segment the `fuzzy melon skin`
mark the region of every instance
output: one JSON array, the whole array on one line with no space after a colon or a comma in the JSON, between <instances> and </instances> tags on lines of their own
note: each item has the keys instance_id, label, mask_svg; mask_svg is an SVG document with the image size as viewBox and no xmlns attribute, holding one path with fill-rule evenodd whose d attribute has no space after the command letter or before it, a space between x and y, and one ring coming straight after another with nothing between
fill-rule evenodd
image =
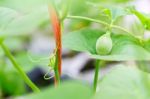
<instances>
[{"instance_id":1,"label":"fuzzy melon skin","mask_svg":"<svg viewBox=\"0 0 150 99\"><path fill-rule=\"evenodd\" d=\"M109 32L105 32L107 33L99 37L96 43L96 50L97 54L102 55L106 55L110 53L112 49L113 43L112 45L112 40L110 34L112 33Z\"/></svg>"}]
</instances>

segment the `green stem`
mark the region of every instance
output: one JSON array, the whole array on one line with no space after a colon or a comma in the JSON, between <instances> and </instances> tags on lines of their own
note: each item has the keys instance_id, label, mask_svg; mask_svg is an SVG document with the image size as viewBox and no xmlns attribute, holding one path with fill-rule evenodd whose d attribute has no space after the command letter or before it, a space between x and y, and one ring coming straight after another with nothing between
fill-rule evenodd
<instances>
[{"instance_id":1,"label":"green stem","mask_svg":"<svg viewBox=\"0 0 150 99\"><path fill-rule=\"evenodd\" d=\"M57 85L61 84L60 83L60 79L58 69L54 69L55 75L55 77L57 81Z\"/></svg>"},{"instance_id":2,"label":"green stem","mask_svg":"<svg viewBox=\"0 0 150 99\"><path fill-rule=\"evenodd\" d=\"M58 67L58 53L56 53L56 59L54 71L55 72L55 76L57 84L60 84L60 80Z\"/></svg>"},{"instance_id":3,"label":"green stem","mask_svg":"<svg viewBox=\"0 0 150 99\"><path fill-rule=\"evenodd\" d=\"M61 7L62 11L62 12L60 16L60 20L63 21L66 17L68 13L70 5L71 0L65 0L63 1L62 2L62 9ZM66 3L67 3L67 4L66 5Z\"/></svg>"},{"instance_id":4,"label":"green stem","mask_svg":"<svg viewBox=\"0 0 150 99\"><path fill-rule=\"evenodd\" d=\"M22 77L27 84L32 90L36 92L40 92L39 88L37 87L36 86L28 77L26 74L18 64L13 56L7 47L7 46L4 45L6 44L0 43L1 46L6 55L9 59L13 65L15 67L13 68L17 68L16 69Z\"/></svg>"},{"instance_id":5,"label":"green stem","mask_svg":"<svg viewBox=\"0 0 150 99\"><path fill-rule=\"evenodd\" d=\"M110 28L116 28L117 29L123 31L127 33L135 38L140 39L136 37L131 33L125 29L119 26L115 25L111 25L103 21L99 20L86 17L80 16L69 16L71 15L67 16L66 18L71 19L78 19L85 20L98 23L106 26ZM112 27L110 27L110 26L111 26Z\"/></svg>"},{"instance_id":6,"label":"green stem","mask_svg":"<svg viewBox=\"0 0 150 99\"><path fill-rule=\"evenodd\" d=\"M93 22L99 23L106 26L109 26L109 24L100 20L98 20L86 17L80 16L67 16L68 19L78 19L85 20Z\"/></svg>"},{"instance_id":7,"label":"green stem","mask_svg":"<svg viewBox=\"0 0 150 99\"><path fill-rule=\"evenodd\" d=\"M96 60L95 67L95 73L94 77L93 90L95 94L96 90L98 81L99 76L98 78L99 72L100 67L99 60Z\"/></svg>"}]
</instances>

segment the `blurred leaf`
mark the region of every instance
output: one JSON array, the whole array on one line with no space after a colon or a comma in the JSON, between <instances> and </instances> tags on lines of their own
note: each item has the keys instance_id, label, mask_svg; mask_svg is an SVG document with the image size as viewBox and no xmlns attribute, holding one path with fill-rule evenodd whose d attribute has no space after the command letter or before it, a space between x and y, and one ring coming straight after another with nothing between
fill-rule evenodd
<instances>
[{"instance_id":1,"label":"blurred leaf","mask_svg":"<svg viewBox=\"0 0 150 99\"><path fill-rule=\"evenodd\" d=\"M10 9L11 8L0 7L0 18L1 16L0 23L0 29L2 29L6 27L16 16L17 18L18 13L14 10Z\"/></svg>"},{"instance_id":2,"label":"blurred leaf","mask_svg":"<svg viewBox=\"0 0 150 99\"><path fill-rule=\"evenodd\" d=\"M0 98L2 98L2 92L0 87Z\"/></svg>"},{"instance_id":3,"label":"blurred leaf","mask_svg":"<svg viewBox=\"0 0 150 99\"><path fill-rule=\"evenodd\" d=\"M127 9L129 7L121 5L115 6L115 4L103 3L96 3L88 2L87 4L89 5L90 9L93 8L94 8L94 9L93 13L96 9L97 12L95 13L99 12L97 13L100 14L95 16L100 16L99 20L100 19L104 21L109 23L109 24L117 21L118 19L123 17L124 16L131 14L132 13L129 13ZM98 12L97 10L98 8ZM101 18L102 17L104 18Z\"/></svg>"},{"instance_id":4,"label":"blurred leaf","mask_svg":"<svg viewBox=\"0 0 150 99\"><path fill-rule=\"evenodd\" d=\"M138 11L133 8L131 8L129 9L131 13L135 14L141 22L145 28L146 29L150 30L150 16L142 13Z\"/></svg>"},{"instance_id":5,"label":"blurred leaf","mask_svg":"<svg viewBox=\"0 0 150 99\"><path fill-rule=\"evenodd\" d=\"M124 34L112 34L113 46L111 53L108 55L103 56L101 55L97 55L96 52L96 42L99 37L103 34L104 34L104 32L97 30L85 29L81 29L83 30L74 31L76 32L69 33L63 37L63 46L72 50L79 51L89 52L90 53L92 58L103 60L119 61L128 60L149 60L150 58L150 54L148 50L142 46L139 40Z\"/></svg>"},{"instance_id":6,"label":"blurred leaf","mask_svg":"<svg viewBox=\"0 0 150 99\"><path fill-rule=\"evenodd\" d=\"M7 60L2 58L0 61L0 89L2 93L2 95L7 96L14 96L23 94L25 91L25 84L23 80L16 70L13 69L15 68L12 68L10 64L9 64Z\"/></svg>"},{"instance_id":7,"label":"blurred leaf","mask_svg":"<svg viewBox=\"0 0 150 99\"><path fill-rule=\"evenodd\" d=\"M94 99L149 99L150 95L150 84L149 86L150 80L150 76L149 74L138 70L138 69L130 67L126 67L121 65L116 67L108 74L104 77L102 81L101 80L98 86L98 90L99 89L96 94Z\"/></svg>"},{"instance_id":8,"label":"blurred leaf","mask_svg":"<svg viewBox=\"0 0 150 99\"><path fill-rule=\"evenodd\" d=\"M29 72L30 71L36 67L40 67L45 68L45 67L50 68L48 67L50 56L42 54L38 53L40 54L29 53L22 51L24 52L17 53L17 55L15 57L17 61L22 67L25 72Z\"/></svg>"},{"instance_id":9,"label":"blurred leaf","mask_svg":"<svg viewBox=\"0 0 150 99\"><path fill-rule=\"evenodd\" d=\"M76 15L80 15L84 13L87 13L85 12L89 9L88 8L86 4L86 1L88 0L72 0L71 2L70 11L69 9L70 13L71 14Z\"/></svg>"},{"instance_id":10,"label":"blurred leaf","mask_svg":"<svg viewBox=\"0 0 150 99\"><path fill-rule=\"evenodd\" d=\"M129 3L127 2L132 1L134 0L93 0L91 1L95 1L99 2L97 1L101 2L114 3L127 3L125 2Z\"/></svg>"},{"instance_id":11,"label":"blurred leaf","mask_svg":"<svg viewBox=\"0 0 150 99\"><path fill-rule=\"evenodd\" d=\"M132 23L131 27L130 25L131 33L132 33L136 35L136 36L143 37L145 29L142 23L141 25L141 22L137 21L136 21L133 23Z\"/></svg>"},{"instance_id":12,"label":"blurred leaf","mask_svg":"<svg viewBox=\"0 0 150 99\"><path fill-rule=\"evenodd\" d=\"M24 42L23 38L21 37L13 37L15 38L10 37L10 38L5 39L4 43L7 45L10 50L11 48L11 51L15 52L13 51L19 51L17 50L23 49L24 45L25 45Z\"/></svg>"},{"instance_id":13,"label":"blurred leaf","mask_svg":"<svg viewBox=\"0 0 150 99\"><path fill-rule=\"evenodd\" d=\"M145 72L146 72L150 73L150 64L149 66L150 62L148 61L136 61L137 67L141 70Z\"/></svg>"},{"instance_id":14,"label":"blurred leaf","mask_svg":"<svg viewBox=\"0 0 150 99\"><path fill-rule=\"evenodd\" d=\"M83 51L92 53L96 53L95 47L96 45L96 41L98 38L100 36L104 34L105 33L98 30L85 29L81 29L81 30L73 32L66 34L63 38L63 43L64 47L74 50L79 51Z\"/></svg>"},{"instance_id":15,"label":"blurred leaf","mask_svg":"<svg viewBox=\"0 0 150 99\"><path fill-rule=\"evenodd\" d=\"M21 35L26 35L26 34L31 32L37 28L41 23L47 20L48 20L48 14L46 9L44 8L39 8L38 11L34 11L30 13L26 13L24 14L16 11L16 10L8 8L2 7L0 7L0 18L1 16L0 23L1 21L0 26L0 36L3 37Z\"/></svg>"},{"instance_id":16,"label":"blurred leaf","mask_svg":"<svg viewBox=\"0 0 150 99\"><path fill-rule=\"evenodd\" d=\"M146 41L145 41L143 46L149 51L150 51L150 39Z\"/></svg>"},{"instance_id":17,"label":"blurred leaf","mask_svg":"<svg viewBox=\"0 0 150 99\"><path fill-rule=\"evenodd\" d=\"M22 65L22 67L25 72L29 72L39 64L31 62L29 58L28 57L26 52L20 52L22 53L17 53L17 55L15 57L17 61L20 65L21 67Z\"/></svg>"},{"instance_id":18,"label":"blurred leaf","mask_svg":"<svg viewBox=\"0 0 150 99\"><path fill-rule=\"evenodd\" d=\"M63 83L56 88L50 88L45 90L40 93L35 93L24 97L22 98L29 99L43 99L41 98L47 99L51 99L49 98L54 99L84 99L82 98L87 99L91 99L92 95L92 92L90 88L84 84L84 85L79 83L71 82L66 82L64 83ZM18 98L16 99L21 99L22 97Z\"/></svg>"},{"instance_id":19,"label":"blurred leaf","mask_svg":"<svg viewBox=\"0 0 150 99\"><path fill-rule=\"evenodd\" d=\"M0 48L0 59L1 57L1 56L5 55L4 54L3 50Z\"/></svg>"},{"instance_id":20,"label":"blurred leaf","mask_svg":"<svg viewBox=\"0 0 150 99\"><path fill-rule=\"evenodd\" d=\"M117 19L121 17L129 14L126 10L127 9L123 7L109 6L111 5L102 7L100 5L101 14L105 15L106 16L113 22L117 20Z\"/></svg>"},{"instance_id":21,"label":"blurred leaf","mask_svg":"<svg viewBox=\"0 0 150 99\"><path fill-rule=\"evenodd\" d=\"M21 11L22 12L29 12L38 8L42 6L47 5L47 2L52 0L1 0L0 2L0 6L6 7Z\"/></svg>"},{"instance_id":22,"label":"blurred leaf","mask_svg":"<svg viewBox=\"0 0 150 99\"><path fill-rule=\"evenodd\" d=\"M13 70L0 69L0 89L4 95L8 95L9 97L9 95L13 96L23 94L25 91L24 81L23 80L17 72Z\"/></svg>"},{"instance_id":23,"label":"blurred leaf","mask_svg":"<svg viewBox=\"0 0 150 99\"><path fill-rule=\"evenodd\" d=\"M122 16L124 16L128 14L125 10L124 8L118 7L114 8L116 7L111 7L113 8L109 8L109 9L111 13L111 15L112 21L118 20L116 19Z\"/></svg>"}]
</instances>

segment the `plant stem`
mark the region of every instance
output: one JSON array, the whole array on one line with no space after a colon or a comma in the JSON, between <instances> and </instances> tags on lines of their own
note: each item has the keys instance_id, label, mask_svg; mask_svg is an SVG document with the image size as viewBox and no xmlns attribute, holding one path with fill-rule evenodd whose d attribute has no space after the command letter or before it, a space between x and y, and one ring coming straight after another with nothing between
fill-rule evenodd
<instances>
[{"instance_id":1,"label":"plant stem","mask_svg":"<svg viewBox=\"0 0 150 99\"><path fill-rule=\"evenodd\" d=\"M99 23L106 26L109 26L109 24L100 20L98 20L86 17L80 16L68 16L65 18L72 19L78 19L85 20L93 22Z\"/></svg>"},{"instance_id":2,"label":"plant stem","mask_svg":"<svg viewBox=\"0 0 150 99\"><path fill-rule=\"evenodd\" d=\"M60 83L60 76L58 66L59 59L58 61L59 57L58 59L58 51L56 54L56 59L54 71L55 73L55 86L59 85Z\"/></svg>"},{"instance_id":3,"label":"plant stem","mask_svg":"<svg viewBox=\"0 0 150 99\"><path fill-rule=\"evenodd\" d=\"M55 5L50 4L48 7L50 17L50 21L51 20L54 32L56 45L57 52L56 53L56 59L54 71L55 73L55 79L54 77L55 81L56 82L54 82L56 86L60 81L60 78L59 78L61 75L61 70L62 66L61 68L62 56L61 58L62 52L62 42L61 38L62 40L61 35L61 22L58 14L54 6Z\"/></svg>"},{"instance_id":4,"label":"plant stem","mask_svg":"<svg viewBox=\"0 0 150 99\"><path fill-rule=\"evenodd\" d=\"M66 18L71 19L78 19L85 20L98 23L104 25L111 28L116 28L117 29L123 31L127 33L135 38L140 39L136 37L131 33L125 29L119 26L115 25L111 25L112 26L110 27L110 25L110 24L107 23L103 21L99 20L86 17L80 16L69 16L71 15L67 16Z\"/></svg>"},{"instance_id":5,"label":"plant stem","mask_svg":"<svg viewBox=\"0 0 150 99\"><path fill-rule=\"evenodd\" d=\"M7 47L7 46L4 45L6 44L0 43L1 46L6 55L9 59L10 60L14 67L19 73L27 84L32 90L36 92L40 92L39 88L30 80L26 74L19 65L16 61L15 59Z\"/></svg>"},{"instance_id":6,"label":"plant stem","mask_svg":"<svg viewBox=\"0 0 150 99\"><path fill-rule=\"evenodd\" d=\"M59 74L58 69L54 69L55 75L55 86L58 86L60 83L60 79L59 76L60 78Z\"/></svg>"},{"instance_id":7,"label":"plant stem","mask_svg":"<svg viewBox=\"0 0 150 99\"><path fill-rule=\"evenodd\" d=\"M98 79L99 77L98 78L100 65L99 62L100 64L99 60L96 60L95 65L95 73L94 77L93 90L95 94L97 86Z\"/></svg>"}]
</instances>

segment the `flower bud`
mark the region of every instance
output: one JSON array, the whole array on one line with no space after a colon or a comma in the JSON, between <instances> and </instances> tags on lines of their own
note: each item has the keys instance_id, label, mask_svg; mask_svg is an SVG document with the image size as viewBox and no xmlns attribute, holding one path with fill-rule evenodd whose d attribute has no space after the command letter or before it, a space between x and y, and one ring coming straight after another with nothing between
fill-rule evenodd
<instances>
[{"instance_id":1,"label":"flower bud","mask_svg":"<svg viewBox=\"0 0 150 99\"><path fill-rule=\"evenodd\" d=\"M110 34L112 34L110 32L106 32L106 34L104 34L98 38L97 42L96 43L96 50L97 54L102 55L106 55L110 53L112 49L112 44L113 46L112 41Z\"/></svg>"}]
</instances>

